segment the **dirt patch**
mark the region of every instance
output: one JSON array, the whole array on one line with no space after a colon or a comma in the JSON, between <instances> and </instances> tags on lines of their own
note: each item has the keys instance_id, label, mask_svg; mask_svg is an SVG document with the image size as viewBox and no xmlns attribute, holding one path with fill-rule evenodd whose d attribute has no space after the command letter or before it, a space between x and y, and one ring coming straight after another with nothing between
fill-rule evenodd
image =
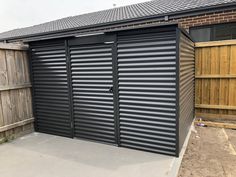
<instances>
[{"instance_id":1,"label":"dirt patch","mask_svg":"<svg viewBox=\"0 0 236 177\"><path fill-rule=\"evenodd\" d=\"M179 177L236 177L236 130L224 129L220 128L200 127L195 127L195 131L192 132L187 149L186 150L179 172Z\"/></svg>"}]
</instances>

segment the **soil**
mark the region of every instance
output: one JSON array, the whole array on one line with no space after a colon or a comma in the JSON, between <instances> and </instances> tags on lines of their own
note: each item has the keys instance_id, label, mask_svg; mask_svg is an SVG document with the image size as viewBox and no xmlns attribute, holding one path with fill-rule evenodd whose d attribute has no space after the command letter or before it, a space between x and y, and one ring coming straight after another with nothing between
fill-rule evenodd
<instances>
[{"instance_id":1,"label":"soil","mask_svg":"<svg viewBox=\"0 0 236 177\"><path fill-rule=\"evenodd\" d=\"M201 127L195 127L195 131L192 131L191 135L180 169L178 177L236 177L236 130L226 129L221 128Z\"/></svg>"}]
</instances>

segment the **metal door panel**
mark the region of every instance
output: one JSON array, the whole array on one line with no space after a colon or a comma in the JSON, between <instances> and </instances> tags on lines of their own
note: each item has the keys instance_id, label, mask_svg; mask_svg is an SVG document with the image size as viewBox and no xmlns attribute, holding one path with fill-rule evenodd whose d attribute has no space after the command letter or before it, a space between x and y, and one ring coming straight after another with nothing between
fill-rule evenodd
<instances>
[{"instance_id":1,"label":"metal door panel","mask_svg":"<svg viewBox=\"0 0 236 177\"><path fill-rule=\"evenodd\" d=\"M71 65L72 88L73 92L73 107L74 129L74 133L75 137L82 138L107 143L116 144L115 126L114 113L114 97L112 89L113 87L113 61L112 48L113 44L100 43L97 41L93 43L92 40L88 39L88 44L83 40L69 42L69 49Z\"/></svg>"}]
</instances>

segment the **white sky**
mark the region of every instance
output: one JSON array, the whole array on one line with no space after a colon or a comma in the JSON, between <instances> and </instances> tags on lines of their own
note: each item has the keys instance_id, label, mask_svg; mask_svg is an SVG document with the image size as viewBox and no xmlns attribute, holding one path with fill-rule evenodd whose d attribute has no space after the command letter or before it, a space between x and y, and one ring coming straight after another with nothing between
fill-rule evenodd
<instances>
[{"instance_id":1,"label":"white sky","mask_svg":"<svg viewBox=\"0 0 236 177\"><path fill-rule=\"evenodd\" d=\"M148 1L149 0L0 0L0 33L5 31L23 27L34 25L61 18L69 16L72 16L95 11L113 8L113 4L116 4L116 7Z\"/></svg>"}]
</instances>

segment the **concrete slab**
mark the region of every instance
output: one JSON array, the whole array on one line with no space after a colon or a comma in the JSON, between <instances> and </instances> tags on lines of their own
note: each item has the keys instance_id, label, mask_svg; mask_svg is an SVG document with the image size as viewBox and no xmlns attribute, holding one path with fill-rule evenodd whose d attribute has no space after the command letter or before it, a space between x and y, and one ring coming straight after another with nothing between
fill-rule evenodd
<instances>
[{"instance_id":1,"label":"concrete slab","mask_svg":"<svg viewBox=\"0 0 236 177\"><path fill-rule=\"evenodd\" d=\"M179 158L151 153L134 150L96 143L80 140L66 138L39 133L33 133L11 142L0 145L0 176L5 177L72 177L150 177L173 177L177 175L180 163L182 158Z\"/></svg>"}]
</instances>

